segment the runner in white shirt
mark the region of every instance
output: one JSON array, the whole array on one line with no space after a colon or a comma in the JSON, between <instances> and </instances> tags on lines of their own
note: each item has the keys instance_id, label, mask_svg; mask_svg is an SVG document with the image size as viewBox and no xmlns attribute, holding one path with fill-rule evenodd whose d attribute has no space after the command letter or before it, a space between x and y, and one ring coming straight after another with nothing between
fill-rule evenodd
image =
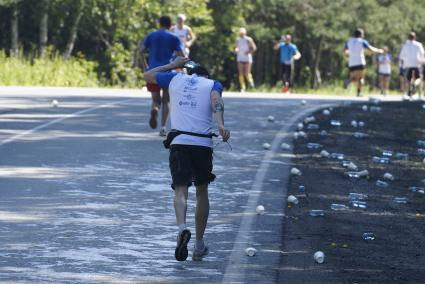
<instances>
[{"instance_id":1,"label":"runner in white shirt","mask_svg":"<svg viewBox=\"0 0 425 284\"><path fill-rule=\"evenodd\" d=\"M190 52L190 48L193 44L196 38L196 37L192 30L189 26L185 25L186 16L184 14L180 14L177 16L177 20L176 25L171 28L171 32L172 32L177 36L178 36L182 44L184 52L185 52L185 56L189 56Z\"/></svg>"},{"instance_id":2,"label":"runner in white shirt","mask_svg":"<svg viewBox=\"0 0 425 284\"><path fill-rule=\"evenodd\" d=\"M391 62L392 58L388 51L388 47L384 47L383 49L384 53L379 55L378 56L378 67L379 83L381 91L381 94L385 96L388 94L390 80L391 70Z\"/></svg>"},{"instance_id":3,"label":"runner in white shirt","mask_svg":"<svg viewBox=\"0 0 425 284\"><path fill-rule=\"evenodd\" d=\"M255 43L251 37L247 36L247 32L245 28L240 28L239 36L236 41L235 51L237 55L237 59L239 79L240 87L242 92L246 90L245 78L250 86L250 87L254 87L254 82L253 77L251 71L253 59L252 55L256 50L257 48Z\"/></svg>"},{"instance_id":4,"label":"runner in white shirt","mask_svg":"<svg viewBox=\"0 0 425 284\"><path fill-rule=\"evenodd\" d=\"M416 41L416 34L413 32L411 32L408 37L408 39L401 49L399 57L403 64L403 68L405 69L406 82L405 91L407 88L407 94L410 98L413 93L414 93L416 88L415 85L415 81L420 78L420 68L424 62L424 50L423 46L420 42Z\"/></svg>"},{"instance_id":5,"label":"runner in white shirt","mask_svg":"<svg viewBox=\"0 0 425 284\"><path fill-rule=\"evenodd\" d=\"M362 29L358 29L354 32L354 36L347 41L345 45L344 51L347 56L348 54L349 60L350 80L357 83L357 96L361 96L361 89L364 82L364 79L366 63L364 52L364 49L368 49L374 53L382 53L384 50L371 46L363 37L364 33Z\"/></svg>"}]
</instances>

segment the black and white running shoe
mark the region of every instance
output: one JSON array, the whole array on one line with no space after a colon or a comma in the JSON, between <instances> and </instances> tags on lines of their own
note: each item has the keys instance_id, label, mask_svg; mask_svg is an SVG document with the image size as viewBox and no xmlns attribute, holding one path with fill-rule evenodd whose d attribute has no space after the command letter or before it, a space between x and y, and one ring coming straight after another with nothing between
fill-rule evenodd
<instances>
[{"instance_id":1,"label":"black and white running shoe","mask_svg":"<svg viewBox=\"0 0 425 284\"><path fill-rule=\"evenodd\" d=\"M186 260L188 256L188 252L187 245L189 243L191 236L191 234L190 230L186 229L184 229L178 236L177 242L177 246L175 250L175 257L177 261L184 261Z\"/></svg>"}]
</instances>

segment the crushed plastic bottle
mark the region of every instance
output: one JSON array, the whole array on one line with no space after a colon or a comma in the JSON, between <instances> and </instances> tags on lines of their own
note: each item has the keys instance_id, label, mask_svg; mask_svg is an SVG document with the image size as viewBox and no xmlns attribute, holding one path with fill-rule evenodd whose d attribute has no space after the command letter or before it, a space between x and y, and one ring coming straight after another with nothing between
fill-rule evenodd
<instances>
[{"instance_id":1,"label":"crushed plastic bottle","mask_svg":"<svg viewBox=\"0 0 425 284\"><path fill-rule=\"evenodd\" d=\"M330 111L328 109L324 109L326 110L323 110L322 114L323 112L323 115L329 116L327 115L330 115Z\"/></svg>"},{"instance_id":2,"label":"crushed plastic bottle","mask_svg":"<svg viewBox=\"0 0 425 284\"><path fill-rule=\"evenodd\" d=\"M275 121L275 117L271 115L269 115L267 119L269 122L274 122Z\"/></svg>"},{"instance_id":3,"label":"crushed plastic bottle","mask_svg":"<svg viewBox=\"0 0 425 284\"><path fill-rule=\"evenodd\" d=\"M331 153L330 156L330 158L339 160L343 160L345 156L343 155L345 154L339 153Z\"/></svg>"},{"instance_id":4,"label":"crushed plastic bottle","mask_svg":"<svg viewBox=\"0 0 425 284\"><path fill-rule=\"evenodd\" d=\"M297 128L298 130L302 130L304 126L303 123L302 124L301 122L297 124Z\"/></svg>"},{"instance_id":5,"label":"crushed plastic bottle","mask_svg":"<svg viewBox=\"0 0 425 284\"><path fill-rule=\"evenodd\" d=\"M367 177L369 174L367 170L362 170L364 171L349 171L344 174L350 178L356 178Z\"/></svg>"},{"instance_id":6,"label":"crushed plastic bottle","mask_svg":"<svg viewBox=\"0 0 425 284\"><path fill-rule=\"evenodd\" d=\"M370 109L371 112L381 112L382 110L382 108L381 107L371 106Z\"/></svg>"},{"instance_id":7,"label":"crushed plastic bottle","mask_svg":"<svg viewBox=\"0 0 425 284\"><path fill-rule=\"evenodd\" d=\"M409 187L409 190L413 192L414 193L425 194L425 188L419 187Z\"/></svg>"},{"instance_id":8,"label":"crushed plastic bottle","mask_svg":"<svg viewBox=\"0 0 425 284\"><path fill-rule=\"evenodd\" d=\"M354 137L359 139L364 138L368 136L366 133L360 132L355 132L353 135Z\"/></svg>"},{"instance_id":9,"label":"crushed plastic bottle","mask_svg":"<svg viewBox=\"0 0 425 284\"><path fill-rule=\"evenodd\" d=\"M311 117L307 117L304 119L304 123L307 123L305 124L316 121L316 118L313 116L309 116Z\"/></svg>"},{"instance_id":10,"label":"crushed plastic bottle","mask_svg":"<svg viewBox=\"0 0 425 284\"><path fill-rule=\"evenodd\" d=\"M363 105L362 108L363 111L367 111L368 110L368 106L367 105Z\"/></svg>"},{"instance_id":11,"label":"crushed plastic bottle","mask_svg":"<svg viewBox=\"0 0 425 284\"><path fill-rule=\"evenodd\" d=\"M383 176L384 181L385 180L394 181L394 177L393 175L389 173L385 173Z\"/></svg>"},{"instance_id":12,"label":"crushed plastic bottle","mask_svg":"<svg viewBox=\"0 0 425 284\"><path fill-rule=\"evenodd\" d=\"M348 210L349 208L349 207L343 204L338 204L335 203L331 204L331 209L335 211L341 211Z\"/></svg>"},{"instance_id":13,"label":"crushed plastic bottle","mask_svg":"<svg viewBox=\"0 0 425 284\"><path fill-rule=\"evenodd\" d=\"M350 205L356 208L360 208L365 209L367 208L367 202L365 201L356 200L352 200L351 202L350 200Z\"/></svg>"},{"instance_id":14,"label":"crushed plastic bottle","mask_svg":"<svg viewBox=\"0 0 425 284\"><path fill-rule=\"evenodd\" d=\"M385 150L382 152L382 156L387 157L392 157L393 156L393 152L389 150Z\"/></svg>"},{"instance_id":15,"label":"crushed plastic bottle","mask_svg":"<svg viewBox=\"0 0 425 284\"><path fill-rule=\"evenodd\" d=\"M307 125L307 129L310 130L316 130L320 128L321 127L317 124L314 124L310 123Z\"/></svg>"},{"instance_id":16,"label":"crushed plastic bottle","mask_svg":"<svg viewBox=\"0 0 425 284\"><path fill-rule=\"evenodd\" d=\"M320 131L319 135L322 136L327 136L328 134L329 133L325 130L321 130L323 131Z\"/></svg>"},{"instance_id":17,"label":"crushed plastic bottle","mask_svg":"<svg viewBox=\"0 0 425 284\"><path fill-rule=\"evenodd\" d=\"M368 195L360 193L349 193L349 194L348 198L349 196L350 201L359 200L366 200L368 197Z\"/></svg>"},{"instance_id":18,"label":"crushed plastic bottle","mask_svg":"<svg viewBox=\"0 0 425 284\"><path fill-rule=\"evenodd\" d=\"M417 146L424 147L425 147L425 140L417 140Z\"/></svg>"},{"instance_id":19,"label":"crushed plastic bottle","mask_svg":"<svg viewBox=\"0 0 425 284\"><path fill-rule=\"evenodd\" d=\"M308 143L307 146L308 149L319 149L323 147L321 144L317 143Z\"/></svg>"},{"instance_id":20,"label":"crushed plastic bottle","mask_svg":"<svg viewBox=\"0 0 425 284\"><path fill-rule=\"evenodd\" d=\"M376 237L374 233L370 232L366 232L364 233L363 233L362 237L364 241L372 241L376 239Z\"/></svg>"},{"instance_id":21,"label":"crushed plastic bottle","mask_svg":"<svg viewBox=\"0 0 425 284\"><path fill-rule=\"evenodd\" d=\"M358 124L359 127L364 127L365 125L366 124L362 121L359 121Z\"/></svg>"},{"instance_id":22,"label":"crushed plastic bottle","mask_svg":"<svg viewBox=\"0 0 425 284\"><path fill-rule=\"evenodd\" d=\"M315 217L320 217L325 216L325 211L323 210L310 210L309 213L310 216Z\"/></svg>"},{"instance_id":23,"label":"crushed plastic bottle","mask_svg":"<svg viewBox=\"0 0 425 284\"><path fill-rule=\"evenodd\" d=\"M386 157L380 157L374 156L372 159L372 160L374 163L387 164L390 162L390 159Z\"/></svg>"},{"instance_id":24,"label":"crushed plastic bottle","mask_svg":"<svg viewBox=\"0 0 425 284\"><path fill-rule=\"evenodd\" d=\"M409 159L409 155L406 153L397 152L394 157L396 158L394 159L401 160L407 160Z\"/></svg>"},{"instance_id":25,"label":"crushed plastic bottle","mask_svg":"<svg viewBox=\"0 0 425 284\"><path fill-rule=\"evenodd\" d=\"M394 197L393 200L394 203L401 204L406 204L408 202L408 198L406 197Z\"/></svg>"},{"instance_id":26,"label":"crushed plastic bottle","mask_svg":"<svg viewBox=\"0 0 425 284\"><path fill-rule=\"evenodd\" d=\"M333 127L334 126L338 127L342 126L342 122L338 120L331 120L330 123Z\"/></svg>"},{"instance_id":27,"label":"crushed plastic bottle","mask_svg":"<svg viewBox=\"0 0 425 284\"><path fill-rule=\"evenodd\" d=\"M330 154L328 151L324 150L323 149L320 153L320 156L326 158L327 158L331 155Z\"/></svg>"},{"instance_id":28,"label":"crushed plastic bottle","mask_svg":"<svg viewBox=\"0 0 425 284\"><path fill-rule=\"evenodd\" d=\"M359 127L358 126L358 122L354 120L352 121L351 122L351 126L355 128Z\"/></svg>"},{"instance_id":29,"label":"crushed plastic bottle","mask_svg":"<svg viewBox=\"0 0 425 284\"><path fill-rule=\"evenodd\" d=\"M425 149L421 148L420 147L417 151L418 154L421 155L425 155Z\"/></svg>"},{"instance_id":30,"label":"crushed plastic bottle","mask_svg":"<svg viewBox=\"0 0 425 284\"><path fill-rule=\"evenodd\" d=\"M348 166L351 162L352 161L345 160L344 159L341 163L343 167L348 167Z\"/></svg>"},{"instance_id":31,"label":"crushed plastic bottle","mask_svg":"<svg viewBox=\"0 0 425 284\"><path fill-rule=\"evenodd\" d=\"M381 180L377 180L375 184L376 184L377 187L384 188L386 188L390 185L386 182Z\"/></svg>"}]
</instances>

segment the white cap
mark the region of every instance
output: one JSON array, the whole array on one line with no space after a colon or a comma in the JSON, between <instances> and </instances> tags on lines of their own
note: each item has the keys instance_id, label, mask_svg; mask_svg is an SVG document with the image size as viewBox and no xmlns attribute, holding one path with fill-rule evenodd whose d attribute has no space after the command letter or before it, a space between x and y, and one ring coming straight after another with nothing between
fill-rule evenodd
<instances>
[{"instance_id":1,"label":"white cap","mask_svg":"<svg viewBox=\"0 0 425 284\"><path fill-rule=\"evenodd\" d=\"M177 17L177 19L180 19L184 21L186 20L186 15L184 14L178 14Z\"/></svg>"},{"instance_id":2,"label":"white cap","mask_svg":"<svg viewBox=\"0 0 425 284\"><path fill-rule=\"evenodd\" d=\"M246 34L247 32L246 28L242 27L241 27L239 31L241 33L242 33Z\"/></svg>"}]
</instances>

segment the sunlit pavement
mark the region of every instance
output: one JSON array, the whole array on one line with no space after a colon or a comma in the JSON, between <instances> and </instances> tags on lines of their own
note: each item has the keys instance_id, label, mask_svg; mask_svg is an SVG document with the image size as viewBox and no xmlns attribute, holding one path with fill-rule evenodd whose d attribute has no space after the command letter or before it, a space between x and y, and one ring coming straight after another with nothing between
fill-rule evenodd
<instances>
[{"instance_id":1,"label":"sunlit pavement","mask_svg":"<svg viewBox=\"0 0 425 284\"><path fill-rule=\"evenodd\" d=\"M211 212L206 237L211 253L203 262L195 263L190 260L182 263L174 261L176 231L168 166L168 156L156 131L150 130L147 125L150 103L149 95L136 91L90 89L36 88L0 88L0 281L71 283L225 283L274 283L282 254L281 248L282 224L285 220L284 209L290 152L279 149L282 141L290 143L290 129L299 118L322 106L340 103L341 98L332 97L302 96L306 101L305 106L297 95L265 94L225 94L226 112L226 124L232 132L232 151L224 144L217 144L215 151L215 172L218 178L210 187ZM194 193L192 188L189 204L188 226L194 232ZM253 257L247 257L243 250L249 246L257 248L259 253ZM256 204L263 204L267 213L259 216L254 213ZM262 147L263 142L272 143L272 149L266 152ZM275 116L275 122L267 122L268 115ZM58 107L52 107L52 99L58 100Z\"/></svg>"}]
</instances>

